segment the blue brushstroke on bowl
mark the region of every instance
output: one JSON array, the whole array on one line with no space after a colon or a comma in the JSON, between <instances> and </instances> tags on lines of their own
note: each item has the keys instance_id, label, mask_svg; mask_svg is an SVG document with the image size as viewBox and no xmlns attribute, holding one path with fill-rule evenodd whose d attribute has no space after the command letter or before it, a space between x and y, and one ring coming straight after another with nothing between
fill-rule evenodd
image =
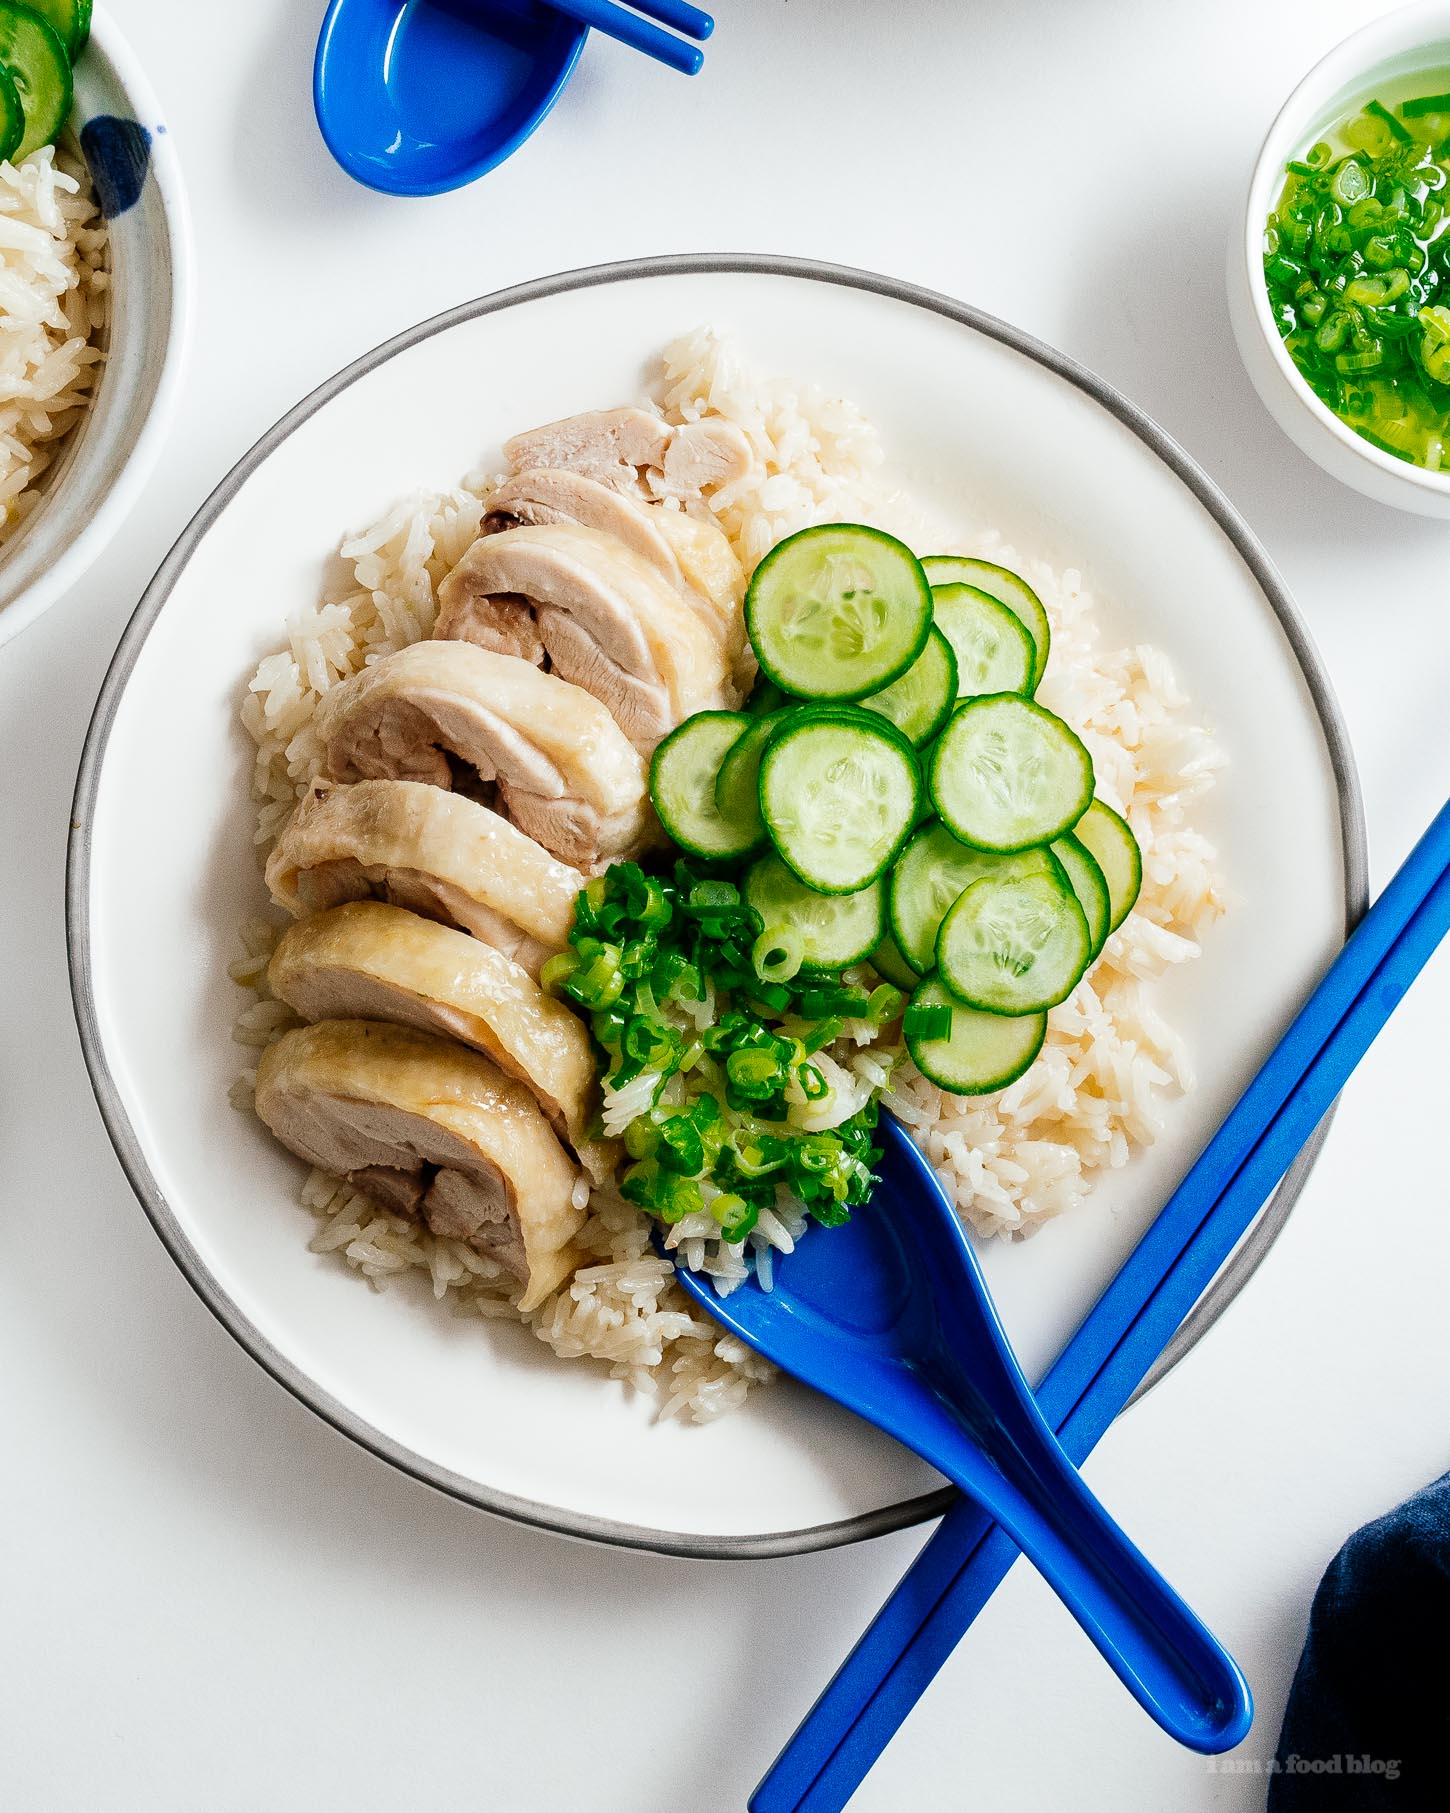
<instances>
[{"instance_id":1,"label":"blue brushstroke on bowl","mask_svg":"<svg viewBox=\"0 0 1450 1813\"><path fill-rule=\"evenodd\" d=\"M136 203L143 189L150 162L151 134L136 121L109 115L98 115L83 125L79 137L81 149L91 173L101 211L108 220L123 214Z\"/></svg>"}]
</instances>

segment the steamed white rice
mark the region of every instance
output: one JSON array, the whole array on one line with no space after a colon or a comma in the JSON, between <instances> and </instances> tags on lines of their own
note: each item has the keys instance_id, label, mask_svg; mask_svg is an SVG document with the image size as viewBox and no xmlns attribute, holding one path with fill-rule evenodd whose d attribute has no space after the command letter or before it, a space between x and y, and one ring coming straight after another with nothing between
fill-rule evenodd
<instances>
[{"instance_id":1,"label":"steamed white rice","mask_svg":"<svg viewBox=\"0 0 1450 1813\"><path fill-rule=\"evenodd\" d=\"M89 406L104 356L102 345L108 310L107 235L83 161L45 146L17 166L0 161L0 545L24 522L40 496L38 482L58 457L67 436Z\"/></svg>"},{"instance_id":2,"label":"steamed white rice","mask_svg":"<svg viewBox=\"0 0 1450 1813\"><path fill-rule=\"evenodd\" d=\"M1223 909L1212 848L1193 821L1222 761L1158 650L1101 648L1094 601L1075 569L1058 572L988 529L966 534L931 523L888 480L878 436L849 402L750 371L732 342L701 328L666 349L658 401L673 422L718 413L743 427L760 457L756 473L688 506L715 516L749 570L780 537L814 521L865 520L893 530L922 550L983 554L1024 574L1040 595L1053 625L1052 657L1039 697L1083 734L1095 761L1100 794L1126 815L1144 852L1144 886L1137 907L1069 1001L1051 1013L1045 1049L1026 1075L1000 1095L977 1103L943 1094L863 1024L834 1049L842 1086L864 1095L890 1071L886 1103L914 1133L968 1224L980 1233L1020 1237L1081 1202L1097 1172L1119 1168L1160 1134L1165 1102L1193 1087L1184 1043L1154 1007L1155 979L1199 954L1199 937ZM398 1273L422 1272L460 1314L523 1320L562 1358L590 1358L659 1399L660 1413L706 1421L737 1405L772 1369L700 1315L651 1246L649 1218L611 1194L595 1191L581 1243L594 1261L526 1319L515 1308L520 1289L490 1260L379 1209L348 1185L314 1171L302 1196L316 1220L313 1251L336 1254L379 1289ZM311 716L322 693L364 663L430 633L438 583L474 538L489 480L471 479L456 491L412 498L340 547L345 581L287 620L285 646L263 661L250 684L241 716L256 745L257 843L268 847L321 763ZM805 1228L802 1213L784 1194L743 1246L725 1247L708 1213L672 1229L675 1256L729 1288L755 1263L768 1283L773 1253L788 1253ZM262 973L279 928L259 920L243 931L247 952L231 973L259 996L240 1018L236 1037L260 1048L292 1022L287 1008L267 997ZM250 1072L233 1091L239 1106L250 1101ZM611 1108L622 1124L636 1104L616 1099Z\"/></svg>"}]
</instances>

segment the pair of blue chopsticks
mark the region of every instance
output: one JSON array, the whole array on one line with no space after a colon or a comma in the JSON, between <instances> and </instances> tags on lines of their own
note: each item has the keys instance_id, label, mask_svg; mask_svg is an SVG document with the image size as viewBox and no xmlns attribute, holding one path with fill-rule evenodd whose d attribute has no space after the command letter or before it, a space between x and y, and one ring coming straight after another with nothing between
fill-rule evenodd
<instances>
[{"instance_id":1,"label":"pair of blue chopsticks","mask_svg":"<svg viewBox=\"0 0 1450 1813\"><path fill-rule=\"evenodd\" d=\"M1450 926L1450 807L1447 803L1345 946L1281 1041L1044 1380L1036 1395L1073 1462L1081 1465L1246 1231ZM1019 1554L1009 1537L970 1501L955 1505L757 1788L751 1813L839 1813Z\"/></svg>"},{"instance_id":2,"label":"pair of blue chopsticks","mask_svg":"<svg viewBox=\"0 0 1450 1813\"><path fill-rule=\"evenodd\" d=\"M586 25L600 31L682 73L694 76L702 66L704 53L648 21L654 20L702 43L713 32L714 18L683 0L630 0L633 12L611 0L545 0L547 4Z\"/></svg>"}]
</instances>

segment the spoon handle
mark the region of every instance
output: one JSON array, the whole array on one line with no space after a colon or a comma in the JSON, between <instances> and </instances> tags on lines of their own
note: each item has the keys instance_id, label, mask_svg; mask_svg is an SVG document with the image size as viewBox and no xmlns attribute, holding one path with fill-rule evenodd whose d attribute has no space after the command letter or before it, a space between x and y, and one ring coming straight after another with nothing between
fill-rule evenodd
<instances>
[{"instance_id":1,"label":"spoon handle","mask_svg":"<svg viewBox=\"0 0 1450 1813\"><path fill-rule=\"evenodd\" d=\"M703 52L610 0L545 0L552 8L637 50L684 74L697 74L703 62Z\"/></svg>"},{"instance_id":2,"label":"spoon handle","mask_svg":"<svg viewBox=\"0 0 1450 1813\"><path fill-rule=\"evenodd\" d=\"M1253 1720L1252 1700L1244 1677L1231 1656L1125 1534L1091 1492L1043 1420L1024 1383L1004 1440L994 1441L986 1457L969 1408L976 1391L967 1380L954 1380L950 1395L960 1437L927 1457L995 1517L1047 1580L1134 1697L1167 1732L1193 1750L1215 1754L1243 1740Z\"/></svg>"},{"instance_id":3,"label":"spoon handle","mask_svg":"<svg viewBox=\"0 0 1450 1813\"><path fill-rule=\"evenodd\" d=\"M713 17L683 0L630 0L634 10L690 38L703 41L711 36L715 23Z\"/></svg>"}]
</instances>

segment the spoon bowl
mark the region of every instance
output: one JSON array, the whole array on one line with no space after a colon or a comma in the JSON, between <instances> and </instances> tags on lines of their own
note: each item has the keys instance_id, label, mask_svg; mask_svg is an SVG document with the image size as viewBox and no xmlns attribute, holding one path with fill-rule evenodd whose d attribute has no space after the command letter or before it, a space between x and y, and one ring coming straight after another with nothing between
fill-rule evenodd
<instances>
[{"instance_id":1,"label":"spoon bowl","mask_svg":"<svg viewBox=\"0 0 1450 1813\"><path fill-rule=\"evenodd\" d=\"M883 1114L877 1136L883 1150L878 1189L843 1227L814 1235L777 1264L770 1292L753 1276L722 1300L707 1279L681 1267L676 1276L698 1303L746 1344L912 1448L989 1511L1029 1556L1140 1704L1178 1741L1202 1753L1218 1753L1242 1741L1252 1723L1252 1701L1239 1667L1099 1505L1047 1426L1007 1340L969 1240L928 1163L894 1118Z\"/></svg>"},{"instance_id":2,"label":"spoon bowl","mask_svg":"<svg viewBox=\"0 0 1450 1813\"><path fill-rule=\"evenodd\" d=\"M437 194L463 186L497 166L524 142L547 115L573 69L588 28L537 0L331 0L319 37L314 68L314 107L322 135L336 161L356 180L384 193L414 196Z\"/></svg>"}]
</instances>

